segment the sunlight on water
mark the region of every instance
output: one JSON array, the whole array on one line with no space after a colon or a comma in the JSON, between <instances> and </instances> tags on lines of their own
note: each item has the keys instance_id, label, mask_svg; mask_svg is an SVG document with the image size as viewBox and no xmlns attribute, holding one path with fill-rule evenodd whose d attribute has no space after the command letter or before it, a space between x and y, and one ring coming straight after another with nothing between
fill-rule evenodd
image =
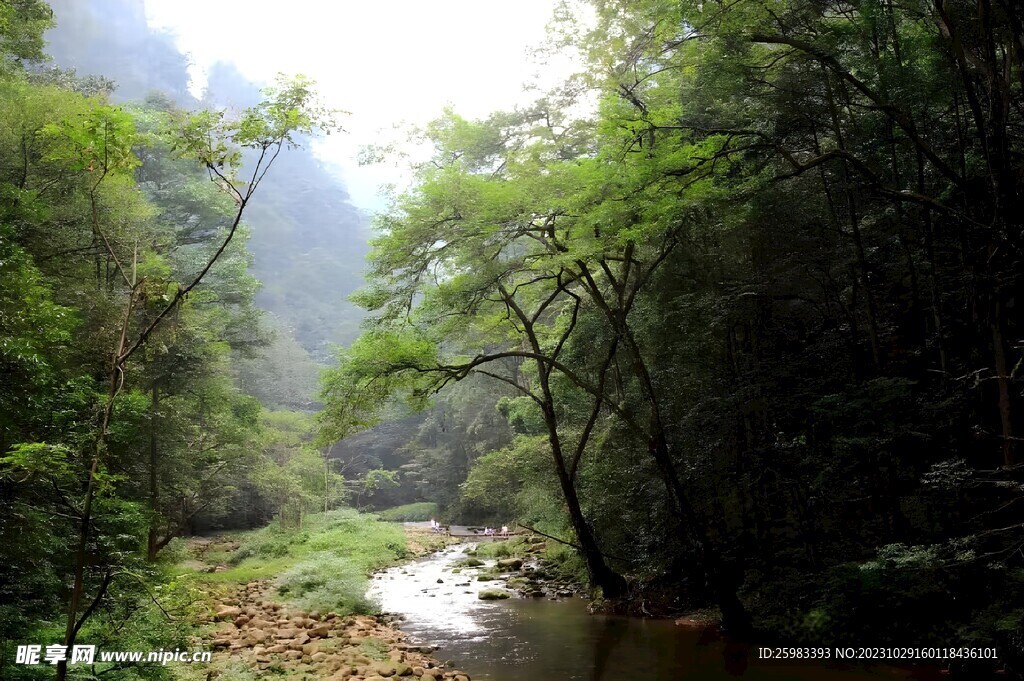
<instances>
[{"instance_id":1,"label":"sunlight on water","mask_svg":"<svg viewBox=\"0 0 1024 681\"><path fill-rule=\"evenodd\" d=\"M383 612L403 614L418 627L462 638L482 637L486 631L481 621L481 612L498 607L496 603L481 601L477 596L479 590L493 585L488 582L475 582L475 570L460 574L452 574L451 570L456 561L466 557L461 546L445 550L429 559L390 569L375 576L368 595L380 603Z\"/></svg>"},{"instance_id":2,"label":"sunlight on water","mask_svg":"<svg viewBox=\"0 0 1024 681\"><path fill-rule=\"evenodd\" d=\"M473 676L474 681L617 681L628 678L656 681L749 679L755 681L868 681L937 678L933 670L915 673L893 668L864 669L821 664L793 664L759 661L751 648L728 643L713 631L676 626L672 621L590 615L582 598L559 600L513 598L503 601L481 601L478 591L502 585L495 581L476 582L476 574L494 563L489 561L479 569L465 568L457 575L450 571L465 556L465 545L447 549L431 557L375 575L369 594L381 603L383 612L405 615L401 627L415 644L440 646L435 655L441 660L450 660Z\"/></svg>"}]
</instances>

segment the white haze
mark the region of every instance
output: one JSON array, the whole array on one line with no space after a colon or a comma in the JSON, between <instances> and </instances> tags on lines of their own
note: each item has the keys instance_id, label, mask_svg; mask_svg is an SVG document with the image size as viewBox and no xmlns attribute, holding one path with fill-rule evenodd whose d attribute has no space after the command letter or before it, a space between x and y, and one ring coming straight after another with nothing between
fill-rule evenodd
<instances>
[{"instance_id":1,"label":"white haze","mask_svg":"<svg viewBox=\"0 0 1024 681\"><path fill-rule=\"evenodd\" d=\"M218 61L232 62L247 79L270 83L278 72L305 74L315 79L326 104L351 112L342 120L348 133L319 140L315 153L340 175L356 206L368 212L381 209L380 185L404 183L405 173L397 166L359 166L355 158L361 146L395 137L395 125L426 123L450 105L463 116L477 117L524 101L523 85L540 77L542 86L551 86L571 68L565 59L557 66L539 65L528 53L542 43L557 0L289 0L144 0L149 24L174 33L179 49L190 55L193 92L202 93L206 69Z\"/></svg>"}]
</instances>

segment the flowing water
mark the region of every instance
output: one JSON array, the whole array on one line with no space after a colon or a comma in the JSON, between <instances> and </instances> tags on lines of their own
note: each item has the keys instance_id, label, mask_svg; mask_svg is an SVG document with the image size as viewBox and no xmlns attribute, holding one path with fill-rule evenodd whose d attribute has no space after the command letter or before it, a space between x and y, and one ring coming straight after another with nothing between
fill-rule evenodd
<instances>
[{"instance_id":1,"label":"flowing water","mask_svg":"<svg viewBox=\"0 0 1024 681\"><path fill-rule=\"evenodd\" d=\"M748 679L755 681L871 681L903 679L930 680L940 678L933 670L913 673L903 669L843 667L821 663L789 663L757 660L756 649L729 644L707 629L677 626L673 621L590 615L582 598L557 600L516 598L500 601L482 601L476 596L481 589L502 586L496 582L476 582L474 569L465 569L457 575L450 572L457 561L466 556L461 545L414 563L376 574L370 592L381 604L384 612L403 614L402 628L415 643L439 646L436 656L469 673L474 681L658 681Z\"/></svg>"}]
</instances>

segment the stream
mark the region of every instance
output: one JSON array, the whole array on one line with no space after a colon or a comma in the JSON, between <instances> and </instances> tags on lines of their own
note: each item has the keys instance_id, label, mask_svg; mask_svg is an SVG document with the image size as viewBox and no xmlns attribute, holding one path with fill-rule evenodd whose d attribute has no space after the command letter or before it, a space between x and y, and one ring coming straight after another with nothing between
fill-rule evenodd
<instances>
[{"instance_id":1,"label":"stream","mask_svg":"<svg viewBox=\"0 0 1024 681\"><path fill-rule=\"evenodd\" d=\"M704 628L678 626L672 621L588 614L584 599L511 598L499 601L479 600L478 591L504 585L497 581L476 582L476 573L495 563L489 560L481 569L463 568L460 574L451 573L456 562L465 557L465 545L458 545L416 562L389 569L374 576L369 595L379 601L384 612L405 616L400 626L414 644L438 646L435 656L442 661L449 660L477 681L627 681L635 679L654 681L748 679L755 681L871 681L903 679L931 680L941 678L935 671L913 671L888 667L865 668L824 663L767 661L758 660L756 650L731 644Z\"/></svg>"}]
</instances>

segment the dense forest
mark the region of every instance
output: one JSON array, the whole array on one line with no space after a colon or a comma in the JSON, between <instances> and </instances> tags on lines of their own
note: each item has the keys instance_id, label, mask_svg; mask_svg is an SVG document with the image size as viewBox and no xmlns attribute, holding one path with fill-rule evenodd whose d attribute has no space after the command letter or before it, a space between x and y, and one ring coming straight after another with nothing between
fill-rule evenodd
<instances>
[{"instance_id":1,"label":"dense forest","mask_svg":"<svg viewBox=\"0 0 1024 681\"><path fill-rule=\"evenodd\" d=\"M456 514L493 522L512 517L573 536L591 580L607 596L716 604L733 632L756 630L803 641L938 642L952 640L998 642L1001 653L1016 660L1022 651L1021 413L1021 156L1024 25L1015 5L1003 2L697 2L591 2L592 23L567 7L553 25L550 47L577 50L587 68L562 88L518 109L471 121L451 110L420 132L435 154L417 168L415 184L378 218L369 284L357 298L373 315L369 327L326 376L322 435L330 442L385 419L380 405L422 407L439 394L412 452L412 474ZM483 426L493 404L505 422Z\"/></svg>"},{"instance_id":2,"label":"dense forest","mask_svg":"<svg viewBox=\"0 0 1024 681\"><path fill-rule=\"evenodd\" d=\"M423 159L386 146L365 149L365 159L410 161L412 180L367 229L342 188L308 151L315 135L342 132L343 116L322 102L311 79L294 75L262 89L225 64L213 69L204 98L189 94L186 58L128 2L0 1L0 678L45 678L49 669L10 666L14 644L27 639L153 649L186 645L202 598L198 584L177 572L186 536L272 524L299 531L309 515L350 506L372 512L402 505L392 518L529 527L573 549L563 567L591 587L595 610L647 615L712 612L733 639L817 645L994 646L1008 669L1024 669L1024 457L1024 321L1017 306L1024 270L1024 14L1009 0L810 2L799 0L596 0L558 5L541 55L573 55L578 72L552 92L524 92L521 106L474 121L449 108L410 134ZM113 667L110 678L173 678L167 667ZM57 678L77 676L61 662Z\"/></svg>"},{"instance_id":3,"label":"dense forest","mask_svg":"<svg viewBox=\"0 0 1024 681\"><path fill-rule=\"evenodd\" d=\"M0 442L2 518L0 522L0 636L6 669L14 659L9 643L33 636L71 646L80 638L159 647L181 643L189 632L185 622L166 613L193 607L194 590L172 580L160 555L175 539L202 526L258 526L275 517L293 524L308 510L337 504L344 491L310 440L310 419L303 412L272 410L310 404L316 371L307 351L254 304L260 284L252 273L247 216L274 164L290 165L296 178L304 162L288 156L311 135L336 126L331 112L318 104L310 82L300 77L279 82L242 109L181 107L165 92L153 90L131 103L115 95L116 83L101 75L82 75L44 60L44 31L53 24L53 11L43 2L0 3L2 118L0 177ZM274 350L288 358L281 364L266 356ZM151 595L162 588L162 603Z\"/></svg>"}]
</instances>

